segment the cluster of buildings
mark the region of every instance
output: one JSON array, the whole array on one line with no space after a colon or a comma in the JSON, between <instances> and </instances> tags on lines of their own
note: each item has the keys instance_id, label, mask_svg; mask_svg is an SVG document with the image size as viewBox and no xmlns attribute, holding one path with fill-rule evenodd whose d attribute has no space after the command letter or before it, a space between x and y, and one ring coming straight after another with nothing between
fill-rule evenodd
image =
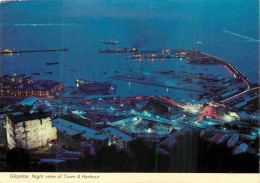
<instances>
[{"instance_id":1,"label":"cluster of buildings","mask_svg":"<svg viewBox=\"0 0 260 183\"><path fill-rule=\"evenodd\" d=\"M255 149L251 147L245 142L244 141L244 137L237 133L235 133L231 134L231 133L218 132L213 134L207 139L211 142L213 142L219 144L225 144L228 146L226 147L232 148L233 152L234 155L247 152L248 153L253 154L257 154L256 150Z\"/></svg>"},{"instance_id":2,"label":"cluster of buildings","mask_svg":"<svg viewBox=\"0 0 260 183\"><path fill-rule=\"evenodd\" d=\"M127 134L122 132L118 129L114 128L110 126L97 130L91 129L73 122L68 121L61 118L51 119L50 115L46 113L40 112L38 113L32 113L34 114L27 113L15 115L12 114L6 115L5 124L7 143L8 149L12 149L16 147L20 147L29 150L36 150L40 148L45 148L49 149L52 154L56 154L56 159L73 159L78 158L86 151L91 149L91 153L94 154L96 149L101 146L108 146L115 145L119 149L126 149L128 142L134 139L133 137Z\"/></svg>"},{"instance_id":3,"label":"cluster of buildings","mask_svg":"<svg viewBox=\"0 0 260 183\"><path fill-rule=\"evenodd\" d=\"M209 142L217 144L225 144L227 147L232 149L233 156L242 153L257 154L257 150L256 149L252 147L252 145L245 141L245 137L237 133L229 133L222 131L212 131L209 129L200 130L196 128L192 128L188 127L187 128L183 128L174 133L169 136L165 140L158 144L158 147L168 146L169 148L173 146L177 142L178 136L183 135L188 133L192 134L193 133L199 132L200 136L203 137L209 141Z\"/></svg>"},{"instance_id":4,"label":"cluster of buildings","mask_svg":"<svg viewBox=\"0 0 260 183\"><path fill-rule=\"evenodd\" d=\"M63 89L63 85L61 82L47 81L34 81L32 77L26 78L22 76L5 76L1 78L1 96L23 96L28 97L18 103L21 105L28 105L32 106L31 113L17 114L8 114L5 118L1 120L1 131L5 128L7 140L8 148L12 149L16 147L21 147L29 150L33 150L41 148L47 148L58 160L77 159L83 156L87 150L92 155L103 146L109 146L114 145L119 149L128 149L128 142L137 138L141 138L159 143L162 139L166 138L165 143L174 143L174 137L187 131L194 130L200 130L202 135L210 131L210 137L206 140L219 144L226 143L228 147L233 149L234 154L238 154L244 152L255 154L256 152L250 145L244 142L245 137L251 138L252 134L247 134L241 135L239 130L234 131L233 127L229 129L225 129L225 124L230 122L239 121L250 122L250 124L259 125L259 117L240 113L235 113L230 111L225 104L220 104L212 101L197 105L193 105L176 101L166 97L144 96L129 97L122 99L116 96L84 97L76 95L74 98L68 92L68 96L61 95L57 97L43 98L39 98L54 95ZM34 113L41 110L45 111L50 111L52 115L42 112ZM18 90L24 93L17 95Z\"/></svg>"},{"instance_id":5,"label":"cluster of buildings","mask_svg":"<svg viewBox=\"0 0 260 183\"><path fill-rule=\"evenodd\" d=\"M9 96L26 97L31 96L44 97L48 97L54 95L58 92L60 92L63 88L64 87L62 82L58 82L50 80L39 80L35 81L33 77L16 76L16 75L11 76L7 75L3 75L5 76L0 77L0 96Z\"/></svg>"}]
</instances>

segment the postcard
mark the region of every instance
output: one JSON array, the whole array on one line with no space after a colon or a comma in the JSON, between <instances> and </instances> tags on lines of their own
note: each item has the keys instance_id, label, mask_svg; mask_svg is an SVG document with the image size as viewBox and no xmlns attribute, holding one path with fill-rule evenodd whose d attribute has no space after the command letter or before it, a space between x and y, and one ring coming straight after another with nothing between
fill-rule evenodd
<instances>
[{"instance_id":1,"label":"postcard","mask_svg":"<svg viewBox=\"0 0 260 183\"><path fill-rule=\"evenodd\" d=\"M260 132L259 95L259 2L214 0L138 0L0 0L0 178L0 182L78 182L230 182L259 181L259 136Z\"/></svg>"}]
</instances>

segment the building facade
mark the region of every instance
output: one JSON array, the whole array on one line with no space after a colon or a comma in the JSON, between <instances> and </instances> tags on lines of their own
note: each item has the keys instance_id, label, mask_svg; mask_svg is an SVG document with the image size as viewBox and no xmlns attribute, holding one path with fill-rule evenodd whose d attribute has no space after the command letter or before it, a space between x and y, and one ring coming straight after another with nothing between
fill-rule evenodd
<instances>
[{"instance_id":1,"label":"building facade","mask_svg":"<svg viewBox=\"0 0 260 183\"><path fill-rule=\"evenodd\" d=\"M60 82L49 80L42 80L34 81L33 77L29 77L25 78L26 77L11 76L5 77L0 77L0 96L9 96L26 97L30 96L45 97L52 96L64 89L64 86L62 82Z\"/></svg>"},{"instance_id":2,"label":"building facade","mask_svg":"<svg viewBox=\"0 0 260 183\"><path fill-rule=\"evenodd\" d=\"M6 132L8 148L11 149L18 147L24 148L28 150L35 149L37 148L46 146L48 142L52 141L57 139L57 130L56 128L52 126L52 122L50 117L43 113L37 113L33 114L26 114L14 116L15 115L7 115L6 118Z\"/></svg>"}]
</instances>

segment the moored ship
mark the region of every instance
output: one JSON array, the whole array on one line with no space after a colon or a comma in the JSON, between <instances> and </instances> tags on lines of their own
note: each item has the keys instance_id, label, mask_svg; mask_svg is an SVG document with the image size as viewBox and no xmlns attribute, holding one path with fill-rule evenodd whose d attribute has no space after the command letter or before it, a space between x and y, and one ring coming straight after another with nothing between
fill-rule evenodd
<instances>
[{"instance_id":1,"label":"moored ship","mask_svg":"<svg viewBox=\"0 0 260 183\"><path fill-rule=\"evenodd\" d=\"M50 62L46 63L46 65L55 65L60 63L58 62Z\"/></svg>"},{"instance_id":2,"label":"moored ship","mask_svg":"<svg viewBox=\"0 0 260 183\"><path fill-rule=\"evenodd\" d=\"M87 94L95 94L99 93L104 94L109 94L110 89L112 85L111 82L96 82L90 81L79 79L78 79L74 82L76 82L79 89L79 91L83 92Z\"/></svg>"},{"instance_id":3,"label":"moored ship","mask_svg":"<svg viewBox=\"0 0 260 183\"><path fill-rule=\"evenodd\" d=\"M120 41L113 41L109 40L111 41L103 40L102 41L103 44L107 44L114 45L118 43Z\"/></svg>"}]
</instances>

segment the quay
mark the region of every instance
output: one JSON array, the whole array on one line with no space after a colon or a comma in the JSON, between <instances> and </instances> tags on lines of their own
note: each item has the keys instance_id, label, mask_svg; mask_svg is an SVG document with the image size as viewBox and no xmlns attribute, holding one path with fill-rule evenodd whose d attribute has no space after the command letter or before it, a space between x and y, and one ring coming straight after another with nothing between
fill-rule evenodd
<instances>
[{"instance_id":1,"label":"quay","mask_svg":"<svg viewBox=\"0 0 260 183\"><path fill-rule=\"evenodd\" d=\"M107 49L103 50L99 49L98 53L109 53L107 54L112 53L163 53L161 54L168 53L175 53L173 54L177 53L186 52L188 51L185 49L171 49L155 50L140 50L136 48L132 48L128 49L128 48L121 49L117 48L118 49Z\"/></svg>"},{"instance_id":2,"label":"quay","mask_svg":"<svg viewBox=\"0 0 260 183\"><path fill-rule=\"evenodd\" d=\"M109 49L103 50L99 49L98 53L139 53L139 50L135 48L129 49L125 48L123 49Z\"/></svg>"},{"instance_id":3,"label":"quay","mask_svg":"<svg viewBox=\"0 0 260 183\"><path fill-rule=\"evenodd\" d=\"M55 49L39 50L20 50L22 51L16 50L12 50L6 49L2 51L0 51L0 54L17 54L22 53L37 52L49 52L64 51L69 51L69 49L65 48L61 49Z\"/></svg>"},{"instance_id":4,"label":"quay","mask_svg":"<svg viewBox=\"0 0 260 183\"><path fill-rule=\"evenodd\" d=\"M162 84L149 82L137 80L136 79L126 78L119 76L114 76L110 77L111 79L118 80L119 80L131 82L140 83L148 85L159 86L159 87L170 88L174 89L183 90L199 93L204 94L210 94L212 93L203 90L199 90L187 88L181 87L173 86Z\"/></svg>"},{"instance_id":5,"label":"quay","mask_svg":"<svg viewBox=\"0 0 260 183\"><path fill-rule=\"evenodd\" d=\"M213 59L221 64L225 65L227 67L239 78L247 85L247 90L249 90L252 86L251 82L236 68L229 62L225 60L211 55L205 53L201 53L205 56L207 56L213 58Z\"/></svg>"},{"instance_id":6,"label":"quay","mask_svg":"<svg viewBox=\"0 0 260 183\"><path fill-rule=\"evenodd\" d=\"M167 58L165 59L170 58L179 58L175 56L165 55L154 55L156 54L148 55L142 55L136 54L138 55L133 55L130 57L125 57L125 59L156 59L163 58L161 59Z\"/></svg>"}]
</instances>

